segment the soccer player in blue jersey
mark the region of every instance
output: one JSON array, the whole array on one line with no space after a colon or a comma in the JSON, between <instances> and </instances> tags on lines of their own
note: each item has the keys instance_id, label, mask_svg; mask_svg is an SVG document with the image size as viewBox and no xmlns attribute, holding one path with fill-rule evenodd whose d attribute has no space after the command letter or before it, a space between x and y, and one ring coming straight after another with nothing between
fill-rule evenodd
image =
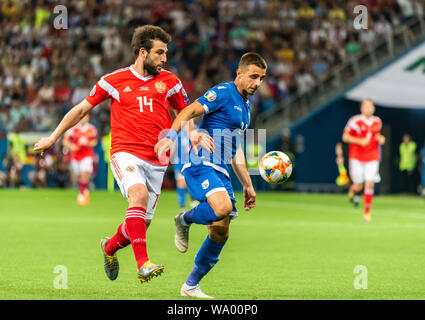
<instances>
[{"instance_id":1,"label":"soccer player in blue jersey","mask_svg":"<svg viewBox=\"0 0 425 320\"><path fill-rule=\"evenodd\" d=\"M246 166L240 138L249 125L250 121L251 108L248 96L254 94L261 84L266 74L267 65L264 59L256 53L250 52L243 55L240 60L235 81L226 83L222 83L212 88L181 112L176 118L168 134L156 144L155 151L160 155L169 150L181 129L182 124L197 116L203 115L199 130L206 130L214 140L214 151L209 153L202 149L198 150L198 154L192 149L189 157L189 161L182 169L187 184L188 190L192 197L200 201L199 205L187 212L178 214L175 218L176 229L175 236L175 244L178 250L183 253L188 249L189 228L192 223L207 225L209 233L196 256L194 265L186 281L181 288L181 295L202 298L212 298L201 291L199 285L200 280L207 274L218 261L220 253L228 238L230 221L238 215L235 206L235 199L229 175L228 163L230 164L243 187L244 201L244 208L247 212L256 205L256 194Z\"/></svg>"}]
</instances>

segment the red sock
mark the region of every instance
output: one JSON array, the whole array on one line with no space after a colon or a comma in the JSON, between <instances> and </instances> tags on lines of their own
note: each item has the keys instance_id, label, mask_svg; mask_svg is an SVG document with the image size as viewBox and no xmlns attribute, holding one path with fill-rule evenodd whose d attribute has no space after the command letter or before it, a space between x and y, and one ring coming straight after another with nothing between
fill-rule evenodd
<instances>
[{"instance_id":1,"label":"red sock","mask_svg":"<svg viewBox=\"0 0 425 320\"><path fill-rule=\"evenodd\" d=\"M130 244L130 239L127 234L126 227L126 222L123 222L118 228L117 232L116 233L107 243L105 249L106 254L110 256L114 255L115 252L121 248L125 247Z\"/></svg>"},{"instance_id":2,"label":"red sock","mask_svg":"<svg viewBox=\"0 0 425 320\"><path fill-rule=\"evenodd\" d=\"M366 215L370 213L370 210L374 193L374 189L372 188L365 188L364 193L364 214Z\"/></svg>"},{"instance_id":3,"label":"red sock","mask_svg":"<svg viewBox=\"0 0 425 320\"><path fill-rule=\"evenodd\" d=\"M146 231L145 216L146 210L141 207L132 207L127 209L126 218L126 225L127 233L130 239L133 250L137 263L138 270L148 259L146 245Z\"/></svg>"},{"instance_id":4,"label":"red sock","mask_svg":"<svg viewBox=\"0 0 425 320\"><path fill-rule=\"evenodd\" d=\"M80 180L79 185L79 191L82 195L88 188L88 183L86 182L81 182Z\"/></svg>"}]
</instances>

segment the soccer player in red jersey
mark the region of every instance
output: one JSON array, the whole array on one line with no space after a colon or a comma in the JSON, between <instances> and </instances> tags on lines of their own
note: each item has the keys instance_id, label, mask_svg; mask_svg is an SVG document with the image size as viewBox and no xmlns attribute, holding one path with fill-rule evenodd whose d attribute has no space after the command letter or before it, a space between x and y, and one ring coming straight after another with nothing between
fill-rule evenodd
<instances>
[{"instance_id":1,"label":"soccer player in red jersey","mask_svg":"<svg viewBox=\"0 0 425 320\"><path fill-rule=\"evenodd\" d=\"M114 280L118 277L119 266L116 251L131 243L137 264L138 278L141 283L148 281L163 272L165 266L152 263L148 258L146 247L146 231L151 222L159 198L163 177L167 167L169 154L160 159L154 151L154 147L163 131L171 127L172 120L170 110L170 105L177 114L190 103L179 79L172 73L163 69L166 62L167 46L172 37L160 27L146 25L135 29L132 39L131 46L136 58L135 63L128 67L117 70L102 77L84 100L69 111L51 135L39 140L34 149L43 152L51 147L63 133L72 127L98 104L107 99L111 99L111 168L123 195L129 202L125 220L118 228L117 233L110 239L106 237L101 240L101 246L104 257L105 271L109 279ZM189 122L190 137L192 142L197 143L209 151L213 151L213 142L209 136L196 133L193 129L193 122Z\"/></svg>"},{"instance_id":2,"label":"soccer player in red jersey","mask_svg":"<svg viewBox=\"0 0 425 320\"><path fill-rule=\"evenodd\" d=\"M79 193L77 197L77 204L81 206L85 206L89 204L89 190L88 186L90 182L93 171L94 155L94 148L98 142L97 131L96 127L89 123L89 114L87 114L77 125L67 131L65 134L63 142L64 146L68 148L71 152L71 158L70 169L73 181L78 181L79 187Z\"/></svg>"},{"instance_id":3,"label":"soccer player in red jersey","mask_svg":"<svg viewBox=\"0 0 425 320\"><path fill-rule=\"evenodd\" d=\"M357 206L358 202L358 197L357 193L360 193L364 185L364 221L369 222L371 219L370 210L374 193L374 184L380 181L379 169L380 157L380 146L385 144L385 137L381 134L382 122L380 118L374 115L375 109L374 102L370 99L366 99L361 102L361 113L350 118L344 130L342 140L349 145L349 167L350 177L353 183L350 189L350 198Z\"/></svg>"}]
</instances>

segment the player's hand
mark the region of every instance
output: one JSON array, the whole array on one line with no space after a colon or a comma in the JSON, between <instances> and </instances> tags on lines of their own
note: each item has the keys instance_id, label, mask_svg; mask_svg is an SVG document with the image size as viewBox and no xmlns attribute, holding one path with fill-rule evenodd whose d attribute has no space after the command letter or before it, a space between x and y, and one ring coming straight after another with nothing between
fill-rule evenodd
<instances>
[{"instance_id":1,"label":"player's hand","mask_svg":"<svg viewBox=\"0 0 425 320\"><path fill-rule=\"evenodd\" d=\"M173 140L167 138L163 138L157 142L154 148L155 153L159 154L158 155L158 157L160 157L168 151L170 150L173 144Z\"/></svg>"},{"instance_id":2,"label":"player's hand","mask_svg":"<svg viewBox=\"0 0 425 320\"><path fill-rule=\"evenodd\" d=\"M41 156L44 156L45 152L46 151L52 147L55 143L56 141L50 137L43 137L45 138L41 138L34 146L34 151L37 151L41 152Z\"/></svg>"},{"instance_id":3,"label":"player's hand","mask_svg":"<svg viewBox=\"0 0 425 320\"><path fill-rule=\"evenodd\" d=\"M377 140L380 145L384 145L386 140L385 138L386 137L380 134L379 134L377 135L376 135L375 139Z\"/></svg>"},{"instance_id":4,"label":"player's hand","mask_svg":"<svg viewBox=\"0 0 425 320\"><path fill-rule=\"evenodd\" d=\"M361 140L359 144L364 147L364 146L368 145L371 139L372 135L370 132L368 132L366 137L365 138Z\"/></svg>"},{"instance_id":5,"label":"player's hand","mask_svg":"<svg viewBox=\"0 0 425 320\"><path fill-rule=\"evenodd\" d=\"M78 151L80 148L78 144L72 143L71 142L70 148L69 146L70 151Z\"/></svg>"},{"instance_id":6,"label":"player's hand","mask_svg":"<svg viewBox=\"0 0 425 320\"><path fill-rule=\"evenodd\" d=\"M254 207L255 207L256 203L256 194L254 189L252 186L243 189L244 197L244 208L247 212L248 211Z\"/></svg>"},{"instance_id":7,"label":"player's hand","mask_svg":"<svg viewBox=\"0 0 425 320\"><path fill-rule=\"evenodd\" d=\"M190 133L190 139L192 143L193 146L197 146L197 148L200 147L204 149L210 153L213 153L214 149L214 142L213 138L206 133L200 132L195 131L197 130L192 130Z\"/></svg>"}]
</instances>

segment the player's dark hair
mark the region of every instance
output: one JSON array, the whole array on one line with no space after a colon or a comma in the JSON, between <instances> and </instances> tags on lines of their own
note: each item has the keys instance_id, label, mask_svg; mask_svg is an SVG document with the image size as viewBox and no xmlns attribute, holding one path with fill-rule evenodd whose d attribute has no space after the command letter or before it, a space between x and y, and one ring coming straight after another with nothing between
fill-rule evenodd
<instances>
[{"instance_id":1,"label":"player's dark hair","mask_svg":"<svg viewBox=\"0 0 425 320\"><path fill-rule=\"evenodd\" d=\"M149 53L153 46L153 40L159 40L167 44L171 41L171 36L165 31L160 27L152 25L145 25L136 28L133 34L131 43L131 47L134 53L137 57L141 48L144 48Z\"/></svg>"},{"instance_id":2,"label":"player's dark hair","mask_svg":"<svg viewBox=\"0 0 425 320\"><path fill-rule=\"evenodd\" d=\"M254 65L262 69L266 69L267 68L267 64L265 60L258 54L254 52L249 52L242 55L238 67L253 65Z\"/></svg>"}]
</instances>

